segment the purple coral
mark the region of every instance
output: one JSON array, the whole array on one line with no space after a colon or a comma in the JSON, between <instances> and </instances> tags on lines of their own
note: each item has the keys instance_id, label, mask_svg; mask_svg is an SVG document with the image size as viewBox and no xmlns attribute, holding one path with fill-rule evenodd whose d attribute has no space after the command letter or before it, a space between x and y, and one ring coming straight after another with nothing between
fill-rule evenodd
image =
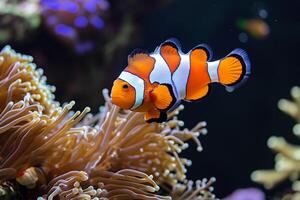
<instances>
[{"instance_id":1,"label":"purple coral","mask_svg":"<svg viewBox=\"0 0 300 200\"><path fill-rule=\"evenodd\" d=\"M246 188L244 189L239 189L235 191L229 196L223 199L224 200L265 200L265 196L263 192L261 190L254 188Z\"/></svg>"},{"instance_id":2,"label":"purple coral","mask_svg":"<svg viewBox=\"0 0 300 200\"><path fill-rule=\"evenodd\" d=\"M97 38L101 33L105 27L105 17L107 13L110 6L109 2L106 0L78 0L74 1L68 0L41 0L41 5L42 15L46 26L54 35L67 44L71 45L77 53L81 54L93 49L93 45L89 45L89 48L85 48L81 49L82 44L90 43L90 41Z\"/></svg>"}]
</instances>

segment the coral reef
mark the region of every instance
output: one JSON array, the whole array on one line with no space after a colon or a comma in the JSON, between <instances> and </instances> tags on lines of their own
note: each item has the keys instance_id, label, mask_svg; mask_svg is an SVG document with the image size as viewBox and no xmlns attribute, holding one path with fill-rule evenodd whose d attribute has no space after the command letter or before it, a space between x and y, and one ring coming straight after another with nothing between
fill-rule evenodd
<instances>
[{"instance_id":1,"label":"coral reef","mask_svg":"<svg viewBox=\"0 0 300 200\"><path fill-rule=\"evenodd\" d=\"M283 137L272 136L267 143L270 149L277 153L275 160L275 168L268 170L258 170L253 172L251 176L252 180L259 183L263 184L267 188L272 188L278 184L288 179L293 182L292 187L293 192L284 196L284 199L289 199L296 200L300 199L300 182L299 178L300 166L300 146L288 143ZM291 92L292 100L282 99L278 102L278 106L280 110L287 114L296 120L297 124L293 128L293 132L298 138L300 135L300 87L292 87Z\"/></svg>"},{"instance_id":2,"label":"coral reef","mask_svg":"<svg viewBox=\"0 0 300 200\"><path fill-rule=\"evenodd\" d=\"M42 70L36 67L31 56L22 55L15 52L7 45L0 53L0 184L1 182L0 197L7 197L13 194L18 195L25 199L97 199L174 199L179 200L206 199L216 199L212 193L214 178L199 180L195 184L186 178L186 167L191 165L191 161L179 156L180 152L188 147L187 141L194 140L198 146L198 150L202 150L198 135L206 133L205 122L201 122L192 129L182 129L184 123L175 117L183 107L183 105L168 115L168 122L160 124L153 123L149 124L145 123L141 114L123 110L111 104L107 89L102 91L106 102L104 106L100 107L100 111L97 115L87 114L91 110L87 107L81 112L72 112L73 101L62 106L54 100L54 87L47 85Z\"/></svg>"}]
</instances>

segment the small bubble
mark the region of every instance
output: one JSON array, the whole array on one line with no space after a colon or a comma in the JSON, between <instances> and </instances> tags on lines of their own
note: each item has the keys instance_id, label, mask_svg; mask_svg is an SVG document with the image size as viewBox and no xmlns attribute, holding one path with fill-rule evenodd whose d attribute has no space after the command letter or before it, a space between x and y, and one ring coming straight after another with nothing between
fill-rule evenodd
<instances>
[{"instance_id":1,"label":"small bubble","mask_svg":"<svg viewBox=\"0 0 300 200\"><path fill-rule=\"evenodd\" d=\"M261 18L266 19L268 16L268 12L266 11L268 10L263 9L259 10L259 13L258 13Z\"/></svg>"},{"instance_id":2,"label":"small bubble","mask_svg":"<svg viewBox=\"0 0 300 200\"><path fill-rule=\"evenodd\" d=\"M243 32L239 34L238 38L240 42L245 43L248 41L248 35L245 33Z\"/></svg>"},{"instance_id":3,"label":"small bubble","mask_svg":"<svg viewBox=\"0 0 300 200\"><path fill-rule=\"evenodd\" d=\"M226 87L225 89L227 90L225 91L232 92L234 91L234 87Z\"/></svg>"}]
</instances>

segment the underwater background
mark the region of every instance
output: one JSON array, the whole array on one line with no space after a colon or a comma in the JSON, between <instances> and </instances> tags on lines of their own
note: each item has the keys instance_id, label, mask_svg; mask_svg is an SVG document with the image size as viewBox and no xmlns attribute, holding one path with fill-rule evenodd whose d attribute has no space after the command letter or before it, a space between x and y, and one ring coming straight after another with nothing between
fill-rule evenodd
<instances>
[{"instance_id":1,"label":"underwater background","mask_svg":"<svg viewBox=\"0 0 300 200\"><path fill-rule=\"evenodd\" d=\"M186 105L181 115L188 127L196 123L199 119L207 121L208 134L203 141L204 151L199 154L192 153L187 156L193 159L193 164L190 169L191 176L215 176L217 180L215 190L220 196L226 196L236 188L253 186L258 187L249 177L253 169L270 168L274 165L273 154L266 146L267 139L272 135L282 136L298 145L298 139L291 134L294 121L286 115L282 114L277 107L278 100L283 97L288 98L290 88L295 85L299 85L300 68L297 60L300 41L300 17L299 13L300 5L299 1L211 1L178 1L174 0L168 7L158 10L147 17L144 32L146 38L140 46L153 49L155 45L152 41L162 41L167 36L174 36L179 38L185 51L187 51L195 45L203 42L209 44L213 50L214 58L221 58L236 47L241 47L248 52L252 67L252 73L248 81L240 88L229 94L222 86L214 85L209 97L200 102ZM238 19L261 19L259 12L264 8L269 15L263 20L269 25L270 31L265 38L255 38L248 33L248 38L246 42L241 42L239 36L242 31L235 25ZM281 190L277 188L273 191L267 191L267 199ZM282 188L287 187L283 183Z\"/></svg>"},{"instance_id":2,"label":"underwater background","mask_svg":"<svg viewBox=\"0 0 300 200\"><path fill-rule=\"evenodd\" d=\"M36 64L44 69L48 83L56 86L55 99L60 102L75 100L74 110L82 110L88 105L94 114L104 102L101 92L104 87L110 89L114 80L127 64L127 57L133 49L139 48L151 51L167 38L174 37L178 38L182 45L183 51L187 52L197 44L206 43L212 48L215 60L221 58L237 47L243 48L248 52L252 67L252 73L247 83L232 93L228 93L222 86L213 85L211 94L202 101L195 103L185 103L185 108L178 117L185 122L185 127L191 128L200 121L207 121L208 135L201 139L204 150L200 153L195 151L196 145L191 143L191 147L183 153L184 157L191 159L193 163L188 169L188 176L193 179L205 177L216 177L217 181L214 185L215 194L220 197L226 196L239 188L256 187L262 189L268 198L283 192L289 185L287 181L274 189L267 190L252 181L250 175L256 169L274 168L274 155L266 146L267 139L273 135L283 136L292 143L300 142L291 134L294 121L277 109L277 103L280 98L289 98L289 89L300 84L300 66L298 62L300 42L300 0L284 1L236 1L164 0L145 1L131 0L100 0L96 10L86 8L80 15L75 11L81 10L80 0L78 10L73 10L72 4L66 7L69 9L66 16L60 13L59 0L51 1L42 0L36 3L39 8L31 17L20 20L14 13L9 20L5 3L15 5L14 9L26 1L3 1L0 5L0 38L1 48L8 44L18 52L33 56ZM90 25L86 25L86 18L78 18L78 24L73 23L74 19L79 16L86 16L92 14ZM22 30L22 34L17 33Z\"/></svg>"}]
</instances>

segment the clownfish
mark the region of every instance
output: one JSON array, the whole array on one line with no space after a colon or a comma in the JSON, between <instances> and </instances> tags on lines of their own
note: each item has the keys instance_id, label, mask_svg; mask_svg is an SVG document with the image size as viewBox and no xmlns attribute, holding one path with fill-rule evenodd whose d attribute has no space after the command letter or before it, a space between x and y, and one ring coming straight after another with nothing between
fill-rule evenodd
<instances>
[{"instance_id":1,"label":"clownfish","mask_svg":"<svg viewBox=\"0 0 300 200\"><path fill-rule=\"evenodd\" d=\"M154 52L149 53L139 50L134 50L128 57L128 65L114 82L111 92L112 103L124 109L128 109L138 112L145 112L144 118L146 122L162 122L167 120L167 113L178 107L181 101L194 101L199 100L207 96L210 90L210 83L219 83L225 86L229 90L233 90L238 87L247 80L250 74L250 62L246 52L241 49L235 49L224 58L211 62L212 52L210 48L205 44L198 45L191 50L186 54L182 52L180 44L177 40L172 38L167 40L157 47Z\"/></svg>"}]
</instances>

